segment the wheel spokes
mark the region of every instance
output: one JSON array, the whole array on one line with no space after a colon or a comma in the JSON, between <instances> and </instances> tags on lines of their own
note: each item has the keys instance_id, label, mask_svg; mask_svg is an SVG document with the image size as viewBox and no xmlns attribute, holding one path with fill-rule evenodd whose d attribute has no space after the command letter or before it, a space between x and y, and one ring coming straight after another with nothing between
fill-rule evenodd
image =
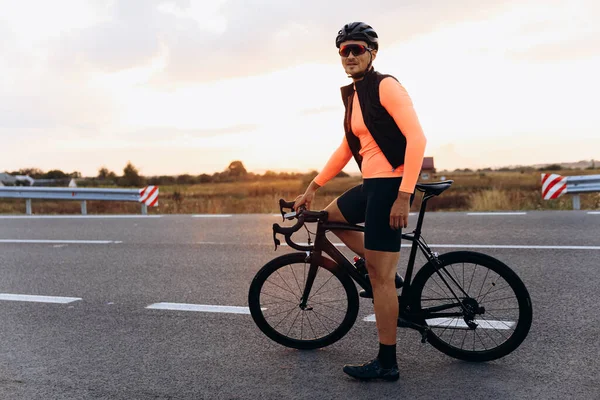
<instances>
[{"instance_id":1,"label":"wheel spokes","mask_svg":"<svg viewBox=\"0 0 600 400\"><path fill-rule=\"evenodd\" d=\"M484 352L498 347L511 338L518 324L520 311L517 297L509 282L491 268L475 263L459 262L456 267L452 264L446 265L438 271L454 279L447 279L445 284L436 273L432 273L424 284L421 295L421 309L432 309L437 311L429 313L426 321L432 332L436 337L451 346L467 352ZM438 310L447 315L455 310L464 315L461 317L435 317ZM475 330L471 328L465 319L465 315L472 315L472 322L476 324ZM452 292L459 294L462 305L457 304ZM463 308L470 310L474 314L464 314ZM469 297L463 297L463 290L467 293ZM461 330L463 334L457 334Z\"/></svg>"},{"instance_id":2,"label":"wheel spokes","mask_svg":"<svg viewBox=\"0 0 600 400\"><path fill-rule=\"evenodd\" d=\"M301 307L301 300L306 280L306 264L304 264L304 273L295 270L296 263L280 267L266 279L262 286L260 294L260 305L263 309L263 316L268 324L278 333L292 339L303 341L316 340L328 336L338 328L344 320L349 306L346 290L339 280L335 279L335 275L325 268L320 268L315 279L306 307Z\"/></svg>"}]
</instances>

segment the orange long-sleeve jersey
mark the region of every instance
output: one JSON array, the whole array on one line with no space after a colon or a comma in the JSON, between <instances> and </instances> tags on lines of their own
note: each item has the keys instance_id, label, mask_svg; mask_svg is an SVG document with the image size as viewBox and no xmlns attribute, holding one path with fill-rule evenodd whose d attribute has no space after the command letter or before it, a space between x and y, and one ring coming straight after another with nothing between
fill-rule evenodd
<instances>
[{"instance_id":1,"label":"orange long-sleeve jersey","mask_svg":"<svg viewBox=\"0 0 600 400\"><path fill-rule=\"evenodd\" d=\"M357 94L354 94L351 121L352 132L359 138L361 146L360 154L363 158L361 168L363 179L374 178L403 177L399 191L413 193L422 165L426 143L426 139L414 109L412 101L404 87L393 78L389 77L382 80L379 87L380 101L383 106L392 117L406 139L405 163L394 170L375 141L364 122ZM344 136L342 143L332 155L321 172L313 180L321 187L338 174L347 164L352 157L352 153L345 137Z\"/></svg>"}]
</instances>

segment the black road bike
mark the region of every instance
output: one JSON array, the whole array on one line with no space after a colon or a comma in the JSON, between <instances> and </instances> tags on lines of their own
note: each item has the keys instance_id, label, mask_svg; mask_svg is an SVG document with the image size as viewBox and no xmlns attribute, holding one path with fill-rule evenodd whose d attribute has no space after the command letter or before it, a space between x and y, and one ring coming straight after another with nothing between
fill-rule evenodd
<instances>
[{"instance_id":1,"label":"black road bike","mask_svg":"<svg viewBox=\"0 0 600 400\"><path fill-rule=\"evenodd\" d=\"M517 348L527 336L532 322L532 303L526 287L514 271L502 262L488 255L469 251L457 251L440 254L431 250L421 234L427 201L450 187L453 181L417 184L416 189L423 194L418 220L414 232L401 234L403 239L411 241L412 245L403 285L398 297L399 307L398 327L412 328L420 332L423 343L428 342L437 349L450 356L467 361L489 361L505 356ZM326 232L333 230L364 231L364 226L329 222L327 211L292 210L294 202L287 202L282 199L279 203L283 219L297 219L295 226L285 227L273 224L273 237L276 249L281 244L276 234L283 235L287 244L292 248L300 251L279 256L262 267L255 276L249 288L248 302L252 317L261 331L273 340L285 346L298 349L315 349L329 345L339 340L351 329L358 315L359 301L356 284L366 290L371 291L369 279L327 239ZM295 243L290 237L304 226L308 232L308 243ZM428 260L412 278L417 248ZM317 223L313 243L306 223Z\"/></svg>"}]
</instances>

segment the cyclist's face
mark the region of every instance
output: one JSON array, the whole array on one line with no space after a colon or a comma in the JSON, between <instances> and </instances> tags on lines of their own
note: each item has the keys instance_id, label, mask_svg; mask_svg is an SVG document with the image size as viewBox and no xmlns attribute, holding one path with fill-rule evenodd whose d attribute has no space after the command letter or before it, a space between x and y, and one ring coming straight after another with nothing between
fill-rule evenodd
<instances>
[{"instance_id":1,"label":"cyclist's face","mask_svg":"<svg viewBox=\"0 0 600 400\"><path fill-rule=\"evenodd\" d=\"M349 75L359 74L365 71L368 65L371 60L371 54L374 61L376 57L377 50L372 50L370 55L368 50L363 54L355 56L351 51L347 57L341 56L341 61L346 73ZM347 45L353 45L351 44L366 46L368 47L367 43L363 41L350 40L350 41L341 42L340 49Z\"/></svg>"}]
</instances>

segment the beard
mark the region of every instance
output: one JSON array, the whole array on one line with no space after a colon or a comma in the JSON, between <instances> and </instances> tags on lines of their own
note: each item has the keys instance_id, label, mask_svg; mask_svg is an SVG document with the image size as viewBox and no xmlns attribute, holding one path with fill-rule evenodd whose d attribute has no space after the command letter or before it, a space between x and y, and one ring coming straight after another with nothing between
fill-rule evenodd
<instances>
[{"instance_id":1,"label":"beard","mask_svg":"<svg viewBox=\"0 0 600 400\"><path fill-rule=\"evenodd\" d=\"M357 79L363 78L372 67L371 63L370 62L366 69L359 72L356 72L348 74L348 78Z\"/></svg>"}]
</instances>

